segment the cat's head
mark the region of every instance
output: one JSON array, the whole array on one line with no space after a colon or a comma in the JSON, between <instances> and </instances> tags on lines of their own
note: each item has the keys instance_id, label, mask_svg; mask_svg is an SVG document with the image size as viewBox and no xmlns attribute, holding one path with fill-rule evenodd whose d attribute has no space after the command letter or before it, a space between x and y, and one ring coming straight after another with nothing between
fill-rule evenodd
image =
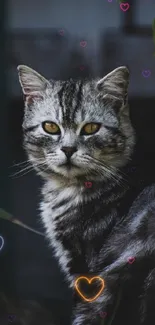
<instances>
[{"instance_id":1,"label":"cat's head","mask_svg":"<svg viewBox=\"0 0 155 325\"><path fill-rule=\"evenodd\" d=\"M55 177L64 177L68 179L82 178L89 179L98 179L102 180L106 179L113 178L117 172L117 168L125 165L130 158L134 145L134 132L130 121L127 95L129 79L129 70L125 67L119 67L101 79L88 80L82 81L73 80L63 81L49 81L27 66L22 65L18 66L19 79L25 99L25 111L23 124L24 138L24 146L33 165L39 174L46 178Z\"/></svg>"}]
</instances>

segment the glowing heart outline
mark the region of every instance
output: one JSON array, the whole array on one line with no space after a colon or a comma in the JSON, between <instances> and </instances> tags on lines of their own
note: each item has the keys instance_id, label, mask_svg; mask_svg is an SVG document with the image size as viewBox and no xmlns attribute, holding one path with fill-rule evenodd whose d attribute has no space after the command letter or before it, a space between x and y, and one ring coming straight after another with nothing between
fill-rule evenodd
<instances>
[{"instance_id":1,"label":"glowing heart outline","mask_svg":"<svg viewBox=\"0 0 155 325\"><path fill-rule=\"evenodd\" d=\"M126 12L130 7L129 3L125 2L127 3L120 3L120 9L124 12ZM125 9L125 7L126 7L126 8Z\"/></svg>"},{"instance_id":2,"label":"glowing heart outline","mask_svg":"<svg viewBox=\"0 0 155 325\"><path fill-rule=\"evenodd\" d=\"M103 290L105 286L105 282L104 281L101 277L97 276L95 276L92 278L90 278L90 279L84 276L80 276L82 277L78 277L76 280L74 285L76 290L77 290L78 293L85 301L90 302L91 302L97 299ZM82 279L86 280L90 285L91 283L94 279L98 279L102 284L100 291L94 296L96 297L90 298L86 298L80 291L78 287L78 282Z\"/></svg>"},{"instance_id":3,"label":"glowing heart outline","mask_svg":"<svg viewBox=\"0 0 155 325\"><path fill-rule=\"evenodd\" d=\"M1 235L0 237L0 241L1 239L0 246L0 252L3 248L4 244L4 239Z\"/></svg>"}]
</instances>

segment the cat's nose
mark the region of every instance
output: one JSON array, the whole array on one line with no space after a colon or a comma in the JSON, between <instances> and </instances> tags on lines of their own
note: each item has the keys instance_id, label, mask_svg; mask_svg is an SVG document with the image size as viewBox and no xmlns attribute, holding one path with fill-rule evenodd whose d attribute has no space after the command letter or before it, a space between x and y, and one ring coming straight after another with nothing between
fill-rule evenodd
<instances>
[{"instance_id":1,"label":"cat's nose","mask_svg":"<svg viewBox=\"0 0 155 325\"><path fill-rule=\"evenodd\" d=\"M62 147L61 149L65 154L67 158L70 158L73 154L74 153L78 150L77 149L76 147L69 147L65 146L67 147Z\"/></svg>"}]
</instances>

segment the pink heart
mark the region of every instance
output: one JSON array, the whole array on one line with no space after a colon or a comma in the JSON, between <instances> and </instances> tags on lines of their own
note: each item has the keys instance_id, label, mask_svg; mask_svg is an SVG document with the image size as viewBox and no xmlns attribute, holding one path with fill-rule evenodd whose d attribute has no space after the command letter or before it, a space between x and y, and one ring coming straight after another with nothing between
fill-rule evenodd
<instances>
[{"instance_id":1,"label":"pink heart","mask_svg":"<svg viewBox=\"0 0 155 325\"><path fill-rule=\"evenodd\" d=\"M101 310L100 314L100 318L101 317L103 318L107 316L107 312L102 312Z\"/></svg>"},{"instance_id":2,"label":"pink heart","mask_svg":"<svg viewBox=\"0 0 155 325\"><path fill-rule=\"evenodd\" d=\"M59 33L62 37L64 34L64 30L60 30Z\"/></svg>"},{"instance_id":3,"label":"pink heart","mask_svg":"<svg viewBox=\"0 0 155 325\"><path fill-rule=\"evenodd\" d=\"M135 262L135 257L130 257L128 260L129 265L130 264L133 264L134 260Z\"/></svg>"},{"instance_id":4,"label":"pink heart","mask_svg":"<svg viewBox=\"0 0 155 325\"><path fill-rule=\"evenodd\" d=\"M92 186L92 182L85 182L85 186L88 188L91 188Z\"/></svg>"},{"instance_id":5,"label":"pink heart","mask_svg":"<svg viewBox=\"0 0 155 325\"><path fill-rule=\"evenodd\" d=\"M121 10L124 11L124 12L128 10L130 6L129 3L121 3L120 6Z\"/></svg>"},{"instance_id":6,"label":"pink heart","mask_svg":"<svg viewBox=\"0 0 155 325\"><path fill-rule=\"evenodd\" d=\"M85 67L84 66L80 66L80 70L83 71Z\"/></svg>"},{"instance_id":7,"label":"pink heart","mask_svg":"<svg viewBox=\"0 0 155 325\"><path fill-rule=\"evenodd\" d=\"M85 41L81 41L80 44L81 47L85 47L87 44L87 42Z\"/></svg>"}]
</instances>

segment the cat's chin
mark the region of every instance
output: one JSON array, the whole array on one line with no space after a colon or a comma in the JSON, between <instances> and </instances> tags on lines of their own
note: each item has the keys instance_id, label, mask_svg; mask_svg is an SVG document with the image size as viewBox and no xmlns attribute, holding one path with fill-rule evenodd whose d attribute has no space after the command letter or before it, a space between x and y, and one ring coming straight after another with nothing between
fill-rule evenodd
<instances>
[{"instance_id":1,"label":"cat's chin","mask_svg":"<svg viewBox=\"0 0 155 325\"><path fill-rule=\"evenodd\" d=\"M63 164L65 165L58 166L54 168L53 168L56 173L65 177L69 178L73 178L84 174L84 172L80 167L73 165L69 164L71 165Z\"/></svg>"}]
</instances>

